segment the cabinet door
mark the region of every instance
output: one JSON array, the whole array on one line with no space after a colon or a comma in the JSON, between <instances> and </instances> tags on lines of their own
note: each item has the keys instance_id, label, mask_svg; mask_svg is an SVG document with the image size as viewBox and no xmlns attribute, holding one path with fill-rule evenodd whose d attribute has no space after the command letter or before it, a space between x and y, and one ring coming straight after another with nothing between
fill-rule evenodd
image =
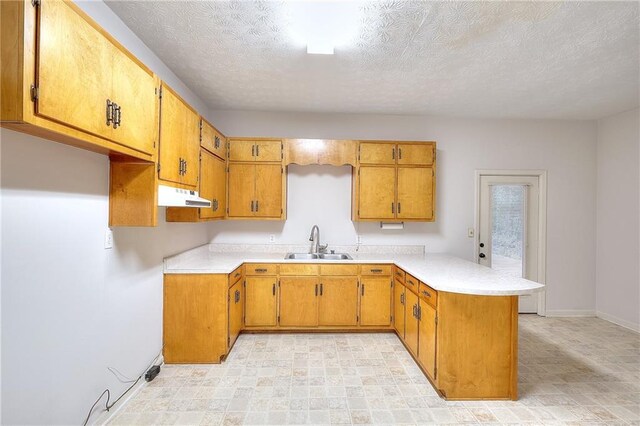
<instances>
[{"instance_id":1,"label":"cabinet door","mask_svg":"<svg viewBox=\"0 0 640 426\"><path fill-rule=\"evenodd\" d=\"M199 117L197 113L189 107L185 110L186 116L184 117L185 123L185 130L183 136L183 157L185 161L185 171L182 177L181 183L187 185L196 187L198 183L199 171L199 161L200 145L199 141L200 131Z\"/></svg>"},{"instance_id":2,"label":"cabinet door","mask_svg":"<svg viewBox=\"0 0 640 426\"><path fill-rule=\"evenodd\" d=\"M423 219L428 220L433 218L433 169L421 167L398 167L397 174L397 219Z\"/></svg>"},{"instance_id":3,"label":"cabinet door","mask_svg":"<svg viewBox=\"0 0 640 426\"><path fill-rule=\"evenodd\" d=\"M358 281L357 276L351 277L320 277L319 317L318 321L319 325L330 326L357 326Z\"/></svg>"},{"instance_id":4,"label":"cabinet door","mask_svg":"<svg viewBox=\"0 0 640 426\"><path fill-rule=\"evenodd\" d=\"M317 277L305 277L282 277L280 280L280 326L290 326L309 327L318 325L318 306L319 286Z\"/></svg>"},{"instance_id":5,"label":"cabinet door","mask_svg":"<svg viewBox=\"0 0 640 426\"><path fill-rule=\"evenodd\" d=\"M398 164L407 165L432 165L434 157L434 148L432 144L428 143L422 143L418 144L398 144L397 159Z\"/></svg>"},{"instance_id":6,"label":"cabinet door","mask_svg":"<svg viewBox=\"0 0 640 426\"><path fill-rule=\"evenodd\" d=\"M418 336L419 322L417 317L418 297L412 292L406 289L405 294L405 305L406 309L405 314L405 343L413 353L416 357L418 353Z\"/></svg>"},{"instance_id":7,"label":"cabinet door","mask_svg":"<svg viewBox=\"0 0 640 426\"><path fill-rule=\"evenodd\" d=\"M113 130L106 122L107 100L111 98L112 82L112 63L114 46L71 7L63 1L47 1L40 4L38 40L37 71L39 94L35 109L37 114L101 137L111 139Z\"/></svg>"},{"instance_id":8,"label":"cabinet door","mask_svg":"<svg viewBox=\"0 0 640 426\"><path fill-rule=\"evenodd\" d=\"M201 118L201 133L200 142L201 146L210 152L222 159L226 159L226 142L220 133L212 126L208 122Z\"/></svg>"},{"instance_id":9,"label":"cabinet door","mask_svg":"<svg viewBox=\"0 0 640 426\"><path fill-rule=\"evenodd\" d=\"M255 160L261 162L280 162L282 159L282 142L279 140L267 140L265 141L256 141L255 154Z\"/></svg>"},{"instance_id":10,"label":"cabinet door","mask_svg":"<svg viewBox=\"0 0 640 426\"><path fill-rule=\"evenodd\" d=\"M359 146L359 158L360 164L385 164L392 165L396 163L396 144L392 143L373 143L361 142Z\"/></svg>"},{"instance_id":11,"label":"cabinet door","mask_svg":"<svg viewBox=\"0 0 640 426\"><path fill-rule=\"evenodd\" d=\"M242 164L230 163L228 167L228 195L229 217L253 217L255 186L255 170L256 166L253 164Z\"/></svg>"},{"instance_id":12,"label":"cabinet door","mask_svg":"<svg viewBox=\"0 0 640 426\"><path fill-rule=\"evenodd\" d=\"M360 325L367 326L388 326L391 322L391 277L362 277L360 291L361 295L360 304Z\"/></svg>"},{"instance_id":13,"label":"cabinet door","mask_svg":"<svg viewBox=\"0 0 640 426\"><path fill-rule=\"evenodd\" d=\"M205 219L224 217L224 211L226 207L226 184L225 162L202 148L201 152L200 173L200 188L199 192L201 197L211 201L213 205L209 208L200 208L200 218Z\"/></svg>"},{"instance_id":14,"label":"cabinet door","mask_svg":"<svg viewBox=\"0 0 640 426\"><path fill-rule=\"evenodd\" d=\"M243 326L244 302L244 281L239 281L229 289L229 346L233 345L239 334Z\"/></svg>"},{"instance_id":15,"label":"cabinet door","mask_svg":"<svg viewBox=\"0 0 640 426\"><path fill-rule=\"evenodd\" d=\"M277 277L246 277L245 310L245 326L275 326L277 322L276 319L276 283Z\"/></svg>"},{"instance_id":16,"label":"cabinet door","mask_svg":"<svg viewBox=\"0 0 640 426\"><path fill-rule=\"evenodd\" d=\"M145 153L153 154L157 135L158 127L156 83L152 72L120 50L114 47L113 72L113 99L119 106L119 119L120 123L113 133L115 141L121 144Z\"/></svg>"},{"instance_id":17,"label":"cabinet door","mask_svg":"<svg viewBox=\"0 0 640 426\"><path fill-rule=\"evenodd\" d=\"M256 141L252 140L230 140L229 143L229 161L255 161L255 153Z\"/></svg>"},{"instance_id":18,"label":"cabinet door","mask_svg":"<svg viewBox=\"0 0 640 426\"><path fill-rule=\"evenodd\" d=\"M420 362L427 373L432 379L435 379L436 342L436 310L426 302L420 301L419 339L419 349L418 353Z\"/></svg>"},{"instance_id":19,"label":"cabinet door","mask_svg":"<svg viewBox=\"0 0 640 426\"><path fill-rule=\"evenodd\" d=\"M395 219L395 191L396 167L374 167L362 166L359 170L359 190L358 217L361 219Z\"/></svg>"},{"instance_id":20,"label":"cabinet door","mask_svg":"<svg viewBox=\"0 0 640 426\"><path fill-rule=\"evenodd\" d=\"M393 317L394 321L394 327L401 339L404 339L405 335L405 289L404 285L397 280L395 280L394 285L394 313Z\"/></svg>"},{"instance_id":21,"label":"cabinet door","mask_svg":"<svg viewBox=\"0 0 640 426\"><path fill-rule=\"evenodd\" d=\"M283 170L281 164L255 164L255 212L254 216L263 217L277 218L282 216L283 184Z\"/></svg>"}]
</instances>

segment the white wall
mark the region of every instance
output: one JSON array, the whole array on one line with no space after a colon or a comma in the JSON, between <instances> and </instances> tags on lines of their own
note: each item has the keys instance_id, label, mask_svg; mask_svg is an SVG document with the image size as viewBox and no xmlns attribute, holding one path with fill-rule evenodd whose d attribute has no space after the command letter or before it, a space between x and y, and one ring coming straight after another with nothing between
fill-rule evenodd
<instances>
[{"instance_id":1,"label":"white wall","mask_svg":"<svg viewBox=\"0 0 640 426\"><path fill-rule=\"evenodd\" d=\"M597 259L596 268L597 312L599 316L630 328L640 331L640 196L639 192L640 182L640 110L636 109L602 119L598 121L597 164Z\"/></svg>"},{"instance_id":2,"label":"white wall","mask_svg":"<svg viewBox=\"0 0 640 426\"><path fill-rule=\"evenodd\" d=\"M536 121L451 119L413 116L273 113L227 111L211 111L212 120L220 130L231 136L267 136L317 138L436 140L438 144L437 197L437 221L433 223L406 223L404 231L381 231L378 223L352 223L350 217L351 177L349 167L316 166L308 168L293 165L289 170L288 220L284 222L236 221L212 224L211 240L215 242L231 242L238 241L267 243L270 234L276 235L276 241L282 243L301 243L306 241L312 224L320 224L323 242L334 244L354 244L359 233L363 244L425 244L430 252L447 252L473 261L475 242L467 237L467 228L474 226L474 170L479 169L543 169L548 171L548 191L547 310L549 314L595 314L595 205L596 129L593 121Z\"/></svg>"},{"instance_id":3,"label":"white wall","mask_svg":"<svg viewBox=\"0 0 640 426\"><path fill-rule=\"evenodd\" d=\"M0 129L1 171L1 235L2 413L1 424L80 424L94 401L107 386L116 398L128 385L116 380L106 367L114 367L130 376L137 376L160 351L162 338L162 261L164 257L207 242L207 226L194 224L165 224L162 208L158 228L114 228L114 249L104 250L103 243L108 221L108 158L104 156L7 130ZM204 104L178 80L102 2L83 2L81 6L190 102L205 113Z\"/></svg>"}]
</instances>

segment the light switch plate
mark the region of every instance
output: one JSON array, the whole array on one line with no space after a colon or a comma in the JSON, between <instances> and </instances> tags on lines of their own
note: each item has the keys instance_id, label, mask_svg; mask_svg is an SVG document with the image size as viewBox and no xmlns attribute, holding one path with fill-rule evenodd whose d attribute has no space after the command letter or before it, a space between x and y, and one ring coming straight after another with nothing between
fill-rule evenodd
<instances>
[{"instance_id":1,"label":"light switch plate","mask_svg":"<svg viewBox=\"0 0 640 426\"><path fill-rule=\"evenodd\" d=\"M113 247L113 233L111 229L107 229L105 233L104 244L104 248L107 249L112 249Z\"/></svg>"}]
</instances>

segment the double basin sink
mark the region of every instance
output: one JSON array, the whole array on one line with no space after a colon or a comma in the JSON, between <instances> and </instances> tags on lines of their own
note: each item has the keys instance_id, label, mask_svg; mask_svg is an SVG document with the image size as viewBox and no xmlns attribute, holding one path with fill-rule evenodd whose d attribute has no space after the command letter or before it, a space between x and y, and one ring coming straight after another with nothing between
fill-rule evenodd
<instances>
[{"instance_id":1,"label":"double basin sink","mask_svg":"<svg viewBox=\"0 0 640 426\"><path fill-rule=\"evenodd\" d=\"M352 260L352 258L349 254L341 253L320 253L316 254L308 253L289 253L285 256L285 260L348 260Z\"/></svg>"}]
</instances>

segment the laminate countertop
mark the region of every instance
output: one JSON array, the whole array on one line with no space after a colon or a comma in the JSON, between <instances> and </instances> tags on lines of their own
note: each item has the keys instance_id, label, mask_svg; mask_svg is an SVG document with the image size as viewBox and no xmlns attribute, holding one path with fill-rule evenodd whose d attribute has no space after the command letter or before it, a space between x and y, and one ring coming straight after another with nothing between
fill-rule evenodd
<instances>
[{"instance_id":1,"label":"laminate countertop","mask_svg":"<svg viewBox=\"0 0 640 426\"><path fill-rule=\"evenodd\" d=\"M424 283L439 291L475 295L490 295L499 296L532 294L542 290L545 285L524 279L510 276L481 265L448 254L424 254L424 248L415 249L422 246L409 246L409 250L401 247L371 248L359 247L349 251L335 250L348 253L352 256L353 260L294 260L284 259L286 253L296 250L290 246L241 246L212 244L202 246L168 258L164 259L164 274L228 274L244 263L308 263L329 264L333 263L380 264L394 264Z\"/></svg>"}]
</instances>

